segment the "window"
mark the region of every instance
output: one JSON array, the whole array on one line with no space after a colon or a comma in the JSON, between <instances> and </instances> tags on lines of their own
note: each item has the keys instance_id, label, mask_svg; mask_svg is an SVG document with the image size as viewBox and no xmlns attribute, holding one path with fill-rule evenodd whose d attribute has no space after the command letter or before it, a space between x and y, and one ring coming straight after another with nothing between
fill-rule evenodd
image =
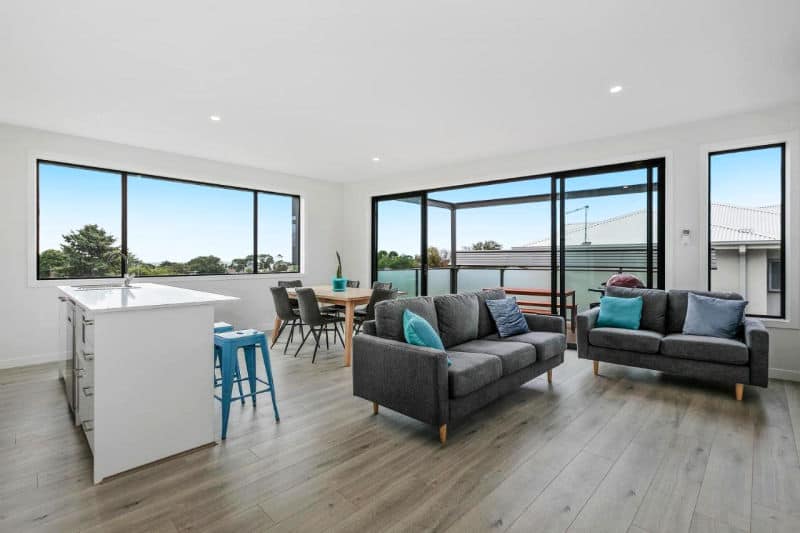
<instances>
[{"instance_id":1,"label":"window","mask_svg":"<svg viewBox=\"0 0 800 533\"><path fill-rule=\"evenodd\" d=\"M782 280L783 268L781 260L770 260L768 263L768 268L767 275L768 273L767 290L770 292L782 292Z\"/></svg>"},{"instance_id":2,"label":"window","mask_svg":"<svg viewBox=\"0 0 800 533\"><path fill-rule=\"evenodd\" d=\"M575 314L597 303L608 278L622 272L637 276L646 287L664 287L664 158L482 183L372 197L372 280L390 282L407 295L430 295L469 291L501 286L520 295L526 311L567 315L571 322Z\"/></svg>"},{"instance_id":3,"label":"window","mask_svg":"<svg viewBox=\"0 0 800 533\"><path fill-rule=\"evenodd\" d=\"M747 314L754 316L781 318L785 317L785 297L783 286L785 275L785 144L775 144L709 153L709 289L717 291L732 291L743 295L748 302Z\"/></svg>"},{"instance_id":4,"label":"window","mask_svg":"<svg viewBox=\"0 0 800 533\"><path fill-rule=\"evenodd\" d=\"M141 277L299 272L299 196L258 191L44 161L37 161L38 222L37 229L38 279L110 278L123 276L127 271Z\"/></svg>"}]
</instances>

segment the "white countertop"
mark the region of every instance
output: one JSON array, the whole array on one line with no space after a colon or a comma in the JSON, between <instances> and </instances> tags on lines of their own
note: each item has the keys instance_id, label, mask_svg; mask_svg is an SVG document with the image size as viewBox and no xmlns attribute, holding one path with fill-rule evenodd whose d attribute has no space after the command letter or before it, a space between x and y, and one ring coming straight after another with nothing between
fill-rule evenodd
<instances>
[{"instance_id":1,"label":"white countertop","mask_svg":"<svg viewBox=\"0 0 800 533\"><path fill-rule=\"evenodd\" d=\"M58 288L63 294L89 311L100 312L135 310L176 306L186 306L238 300L237 297L228 296L151 283L144 283L134 282L130 288L115 287L104 289L81 290L79 286L59 286Z\"/></svg>"}]
</instances>

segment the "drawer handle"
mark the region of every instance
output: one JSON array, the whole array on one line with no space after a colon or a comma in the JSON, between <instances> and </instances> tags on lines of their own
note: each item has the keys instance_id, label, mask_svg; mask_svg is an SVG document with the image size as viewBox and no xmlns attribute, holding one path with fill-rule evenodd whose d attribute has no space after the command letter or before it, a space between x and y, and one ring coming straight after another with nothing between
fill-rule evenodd
<instances>
[{"instance_id":1,"label":"drawer handle","mask_svg":"<svg viewBox=\"0 0 800 533\"><path fill-rule=\"evenodd\" d=\"M81 423L82 427L85 432L90 432L94 430L93 420L88 420Z\"/></svg>"},{"instance_id":2,"label":"drawer handle","mask_svg":"<svg viewBox=\"0 0 800 533\"><path fill-rule=\"evenodd\" d=\"M94 359L94 353L92 352L88 352L82 351L82 356L84 360L89 361L93 361Z\"/></svg>"},{"instance_id":3,"label":"drawer handle","mask_svg":"<svg viewBox=\"0 0 800 533\"><path fill-rule=\"evenodd\" d=\"M92 397L94 394L93 387L91 386L87 386L82 388L85 397Z\"/></svg>"},{"instance_id":4,"label":"drawer handle","mask_svg":"<svg viewBox=\"0 0 800 533\"><path fill-rule=\"evenodd\" d=\"M85 345L86 341L86 327L89 326L93 326L94 324L94 320L88 320L84 317L82 315L82 341Z\"/></svg>"},{"instance_id":5,"label":"drawer handle","mask_svg":"<svg viewBox=\"0 0 800 533\"><path fill-rule=\"evenodd\" d=\"M85 370L81 368L77 368L73 370L74 375L78 378L84 378L85 376Z\"/></svg>"}]
</instances>

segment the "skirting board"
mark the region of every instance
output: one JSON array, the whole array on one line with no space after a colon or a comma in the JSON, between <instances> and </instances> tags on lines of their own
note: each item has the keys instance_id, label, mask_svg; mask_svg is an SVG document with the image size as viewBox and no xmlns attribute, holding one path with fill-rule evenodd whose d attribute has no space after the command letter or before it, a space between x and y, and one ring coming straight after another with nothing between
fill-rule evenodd
<instances>
[{"instance_id":1,"label":"skirting board","mask_svg":"<svg viewBox=\"0 0 800 533\"><path fill-rule=\"evenodd\" d=\"M800 382L800 371L789 370L785 369L771 368L769 370L769 377L775 379L779 379L783 380Z\"/></svg>"},{"instance_id":2,"label":"skirting board","mask_svg":"<svg viewBox=\"0 0 800 533\"><path fill-rule=\"evenodd\" d=\"M67 359L66 354L62 352L53 352L55 353L33 355L29 356L5 359L0 359L0 369L5 369L36 365L55 362L63 361Z\"/></svg>"}]
</instances>

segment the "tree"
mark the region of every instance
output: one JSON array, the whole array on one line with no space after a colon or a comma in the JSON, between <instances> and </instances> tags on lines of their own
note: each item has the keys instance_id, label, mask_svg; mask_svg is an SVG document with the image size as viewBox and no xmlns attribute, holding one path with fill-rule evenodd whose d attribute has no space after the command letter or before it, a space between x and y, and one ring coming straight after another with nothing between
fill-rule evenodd
<instances>
[{"instance_id":1,"label":"tree","mask_svg":"<svg viewBox=\"0 0 800 533\"><path fill-rule=\"evenodd\" d=\"M199 256L190 260L185 264L190 274L222 274L226 273L226 268L220 258L212 255L206 256Z\"/></svg>"},{"instance_id":2,"label":"tree","mask_svg":"<svg viewBox=\"0 0 800 533\"><path fill-rule=\"evenodd\" d=\"M273 257L269 254L259 254L258 259L258 268L259 272L268 272L272 270L275 262Z\"/></svg>"},{"instance_id":3,"label":"tree","mask_svg":"<svg viewBox=\"0 0 800 533\"><path fill-rule=\"evenodd\" d=\"M63 276L62 271L66 261L64 254L59 250L49 249L40 253L39 260L39 278L57 278Z\"/></svg>"},{"instance_id":4,"label":"tree","mask_svg":"<svg viewBox=\"0 0 800 533\"><path fill-rule=\"evenodd\" d=\"M429 267L447 267L450 263L447 250L440 250L436 247L432 246L428 248L428 263Z\"/></svg>"},{"instance_id":5,"label":"tree","mask_svg":"<svg viewBox=\"0 0 800 533\"><path fill-rule=\"evenodd\" d=\"M378 269L411 269L419 266L419 259L406 254L401 255L394 251L390 251L380 250L378 253Z\"/></svg>"},{"instance_id":6,"label":"tree","mask_svg":"<svg viewBox=\"0 0 800 533\"><path fill-rule=\"evenodd\" d=\"M503 245L493 240L488 240L486 241L480 241L472 244L471 248L473 251L492 250L501 250Z\"/></svg>"},{"instance_id":7,"label":"tree","mask_svg":"<svg viewBox=\"0 0 800 533\"><path fill-rule=\"evenodd\" d=\"M74 230L68 234L63 236L64 242L61 246L64 262L60 272L63 277L101 277L119 275L121 270L121 263L120 248L114 245L116 238L95 224L89 224L78 230Z\"/></svg>"}]
</instances>

